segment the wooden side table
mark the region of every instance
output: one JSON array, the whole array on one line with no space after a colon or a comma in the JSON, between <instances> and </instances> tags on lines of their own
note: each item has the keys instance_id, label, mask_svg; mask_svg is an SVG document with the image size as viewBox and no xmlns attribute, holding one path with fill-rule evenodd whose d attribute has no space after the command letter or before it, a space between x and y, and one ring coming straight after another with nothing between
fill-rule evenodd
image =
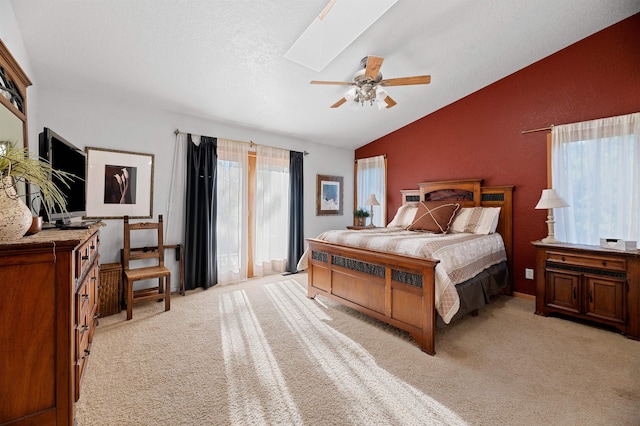
<instances>
[{"instance_id":1,"label":"wooden side table","mask_svg":"<svg viewBox=\"0 0 640 426\"><path fill-rule=\"evenodd\" d=\"M537 241L532 243L536 249L536 314L546 316L553 312L610 325L616 328L629 337L640 340L640 251L619 251L593 246L563 243L555 244L547 244Z\"/></svg>"}]
</instances>

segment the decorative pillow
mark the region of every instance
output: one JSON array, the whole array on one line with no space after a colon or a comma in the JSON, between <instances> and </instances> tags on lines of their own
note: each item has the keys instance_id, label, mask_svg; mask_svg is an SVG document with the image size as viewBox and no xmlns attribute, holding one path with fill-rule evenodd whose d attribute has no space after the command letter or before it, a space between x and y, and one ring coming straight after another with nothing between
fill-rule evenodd
<instances>
[{"instance_id":1,"label":"decorative pillow","mask_svg":"<svg viewBox=\"0 0 640 426\"><path fill-rule=\"evenodd\" d=\"M461 233L462 232L487 235L495 232L497 227L500 211L500 207L474 207L470 208L462 208L455 218L451 227L451 232Z\"/></svg>"},{"instance_id":2,"label":"decorative pillow","mask_svg":"<svg viewBox=\"0 0 640 426\"><path fill-rule=\"evenodd\" d=\"M435 202L420 202L415 217L410 226L406 228L407 230L418 231L427 231L435 233L447 233L455 215L461 204L449 202Z\"/></svg>"},{"instance_id":3,"label":"decorative pillow","mask_svg":"<svg viewBox=\"0 0 640 426\"><path fill-rule=\"evenodd\" d=\"M417 205L403 205L399 207L397 212L393 219L386 227L401 227L405 228L411 224L413 220L418 209Z\"/></svg>"}]
</instances>

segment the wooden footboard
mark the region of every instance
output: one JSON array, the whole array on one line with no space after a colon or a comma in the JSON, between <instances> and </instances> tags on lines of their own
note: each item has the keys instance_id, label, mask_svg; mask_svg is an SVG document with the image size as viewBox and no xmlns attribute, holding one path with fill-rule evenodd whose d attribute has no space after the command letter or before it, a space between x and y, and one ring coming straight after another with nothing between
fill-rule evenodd
<instances>
[{"instance_id":1,"label":"wooden footboard","mask_svg":"<svg viewBox=\"0 0 640 426\"><path fill-rule=\"evenodd\" d=\"M424 259L345 246L314 239L309 239L308 297L313 298L319 294L337 301L372 317L409 332L423 351L431 355L435 355L435 337L436 321L435 298L435 267L438 261L434 259Z\"/></svg>"}]
</instances>

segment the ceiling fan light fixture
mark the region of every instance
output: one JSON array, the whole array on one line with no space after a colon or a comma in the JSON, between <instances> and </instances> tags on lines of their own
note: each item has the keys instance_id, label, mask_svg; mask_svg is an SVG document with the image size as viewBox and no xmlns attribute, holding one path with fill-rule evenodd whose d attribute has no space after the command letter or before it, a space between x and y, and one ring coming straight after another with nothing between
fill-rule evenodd
<instances>
[{"instance_id":1,"label":"ceiling fan light fixture","mask_svg":"<svg viewBox=\"0 0 640 426\"><path fill-rule=\"evenodd\" d=\"M375 91L376 100L379 102L384 100L387 96L388 95L385 89L380 86L376 86Z\"/></svg>"},{"instance_id":2,"label":"ceiling fan light fixture","mask_svg":"<svg viewBox=\"0 0 640 426\"><path fill-rule=\"evenodd\" d=\"M355 99L357 95L357 91L355 87L351 87L345 94L344 97L347 101L351 101Z\"/></svg>"}]
</instances>

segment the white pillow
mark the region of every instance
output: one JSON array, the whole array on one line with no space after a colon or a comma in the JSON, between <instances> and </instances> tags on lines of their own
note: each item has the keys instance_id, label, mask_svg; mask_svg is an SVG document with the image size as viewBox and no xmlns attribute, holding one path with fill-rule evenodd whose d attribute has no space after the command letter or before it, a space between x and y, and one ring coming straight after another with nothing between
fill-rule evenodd
<instances>
[{"instance_id":1,"label":"white pillow","mask_svg":"<svg viewBox=\"0 0 640 426\"><path fill-rule=\"evenodd\" d=\"M462 233L462 232L487 235L488 234L495 233L498 223L500 211L500 207L474 207L470 208L462 208L454 220L453 224L451 225L450 232Z\"/></svg>"},{"instance_id":2,"label":"white pillow","mask_svg":"<svg viewBox=\"0 0 640 426\"><path fill-rule=\"evenodd\" d=\"M411 225L416 214L418 209L417 205L401 205L390 223L386 227L400 227L405 228Z\"/></svg>"}]
</instances>

